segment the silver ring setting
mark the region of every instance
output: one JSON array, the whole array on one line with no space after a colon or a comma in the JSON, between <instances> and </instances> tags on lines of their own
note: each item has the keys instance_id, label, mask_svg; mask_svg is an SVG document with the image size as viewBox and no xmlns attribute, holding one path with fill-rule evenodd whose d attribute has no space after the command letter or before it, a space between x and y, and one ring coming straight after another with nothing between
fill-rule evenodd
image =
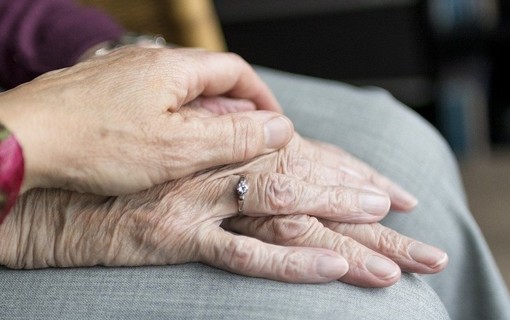
<instances>
[{"instance_id":1,"label":"silver ring setting","mask_svg":"<svg viewBox=\"0 0 510 320\"><path fill-rule=\"evenodd\" d=\"M249 190L249 188L246 177L247 176L241 175L238 183L236 187L236 193L238 197L238 214L241 215L243 214L244 203L245 197Z\"/></svg>"}]
</instances>

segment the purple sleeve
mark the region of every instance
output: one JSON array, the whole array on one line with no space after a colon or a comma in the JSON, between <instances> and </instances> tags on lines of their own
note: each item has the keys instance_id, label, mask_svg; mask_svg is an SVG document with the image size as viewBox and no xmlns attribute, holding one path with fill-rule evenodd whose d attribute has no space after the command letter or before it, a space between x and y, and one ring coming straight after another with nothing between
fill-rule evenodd
<instances>
[{"instance_id":1,"label":"purple sleeve","mask_svg":"<svg viewBox=\"0 0 510 320\"><path fill-rule=\"evenodd\" d=\"M30 80L39 75L48 71L73 65L86 50L101 42L119 38L124 32L122 28L106 15L96 10L81 7L69 0L0 0L0 87L9 88Z\"/></svg>"}]
</instances>

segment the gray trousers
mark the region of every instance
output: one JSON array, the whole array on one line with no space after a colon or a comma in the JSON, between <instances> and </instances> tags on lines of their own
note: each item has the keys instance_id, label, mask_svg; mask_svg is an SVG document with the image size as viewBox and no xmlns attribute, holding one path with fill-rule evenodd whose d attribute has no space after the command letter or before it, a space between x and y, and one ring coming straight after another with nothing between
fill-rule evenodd
<instances>
[{"instance_id":1,"label":"gray trousers","mask_svg":"<svg viewBox=\"0 0 510 320\"><path fill-rule=\"evenodd\" d=\"M440 274L424 277L406 273L396 285L381 289L363 289L337 282L317 285L287 284L268 280L244 277L199 264L189 264L163 267L50 269L27 271L0 269L0 319L432 319L510 319L510 305L505 286L486 244L467 207L455 160L442 138L425 122L382 90L376 89L359 89L338 83L285 74L260 68L259 72L272 88L299 132L303 135L337 144L362 159L418 196L420 204L412 214L390 214L382 223L404 234L435 245L447 251L451 259L448 268Z\"/></svg>"}]
</instances>

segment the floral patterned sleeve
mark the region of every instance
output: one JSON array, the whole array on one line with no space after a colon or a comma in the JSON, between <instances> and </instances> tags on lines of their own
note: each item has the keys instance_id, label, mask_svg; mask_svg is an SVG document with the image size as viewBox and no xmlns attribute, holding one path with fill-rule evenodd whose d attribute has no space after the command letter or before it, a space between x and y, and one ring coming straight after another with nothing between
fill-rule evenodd
<instances>
[{"instance_id":1,"label":"floral patterned sleeve","mask_svg":"<svg viewBox=\"0 0 510 320\"><path fill-rule=\"evenodd\" d=\"M23 155L21 147L13 134L0 123L0 222L1 224L13 206L19 193L24 174L24 164Z\"/></svg>"}]
</instances>

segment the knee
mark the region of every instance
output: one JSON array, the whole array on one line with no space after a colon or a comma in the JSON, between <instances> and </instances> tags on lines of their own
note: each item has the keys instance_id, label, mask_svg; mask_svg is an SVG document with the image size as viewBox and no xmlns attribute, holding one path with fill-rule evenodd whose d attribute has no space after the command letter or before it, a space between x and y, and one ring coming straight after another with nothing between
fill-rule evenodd
<instances>
[{"instance_id":1,"label":"knee","mask_svg":"<svg viewBox=\"0 0 510 320\"><path fill-rule=\"evenodd\" d=\"M370 107L372 115L371 123L366 126L373 126L376 131L370 132L380 139L379 147L388 151L385 156L391 155L392 157L431 169L454 172L458 170L455 156L447 142L434 126L422 117L414 110L408 107L393 97L390 93L383 89L373 88L362 89L363 93L367 95L367 103Z\"/></svg>"},{"instance_id":2,"label":"knee","mask_svg":"<svg viewBox=\"0 0 510 320\"><path fill-rule=\"evenodd\" d=\"M278 307L274 306L277 313L291 319L406 319L435 319L448 319L446 308L437 295L431 288L416 276L405 274L396 285L383 289L371 289L354 287L337 282L319 286L309 286L295 285L289 290L281 290L280 293L287 292L284 296L272 296L270 301L278 301Z\"/></svg>"},{"instance_id":3,"label":"knee","mask_svg":"<svg viewBox=\"0 0 510 320\"><path fill-rule=\"evenodd\" d=\"M421 116L419 115L417 111L407 106L397 99L389 92L384 89L371 87L362 89L367 95L367 103L372 107L375 118L379 121L386 122L388 127L390 126L394 129L388 133L400 133L401 136L405 136L414 141L419 145L427 147L427 151L434 149L438 152L452 154L446 141L443 137L433 125Z\"/></svg>"}]
</instances>

